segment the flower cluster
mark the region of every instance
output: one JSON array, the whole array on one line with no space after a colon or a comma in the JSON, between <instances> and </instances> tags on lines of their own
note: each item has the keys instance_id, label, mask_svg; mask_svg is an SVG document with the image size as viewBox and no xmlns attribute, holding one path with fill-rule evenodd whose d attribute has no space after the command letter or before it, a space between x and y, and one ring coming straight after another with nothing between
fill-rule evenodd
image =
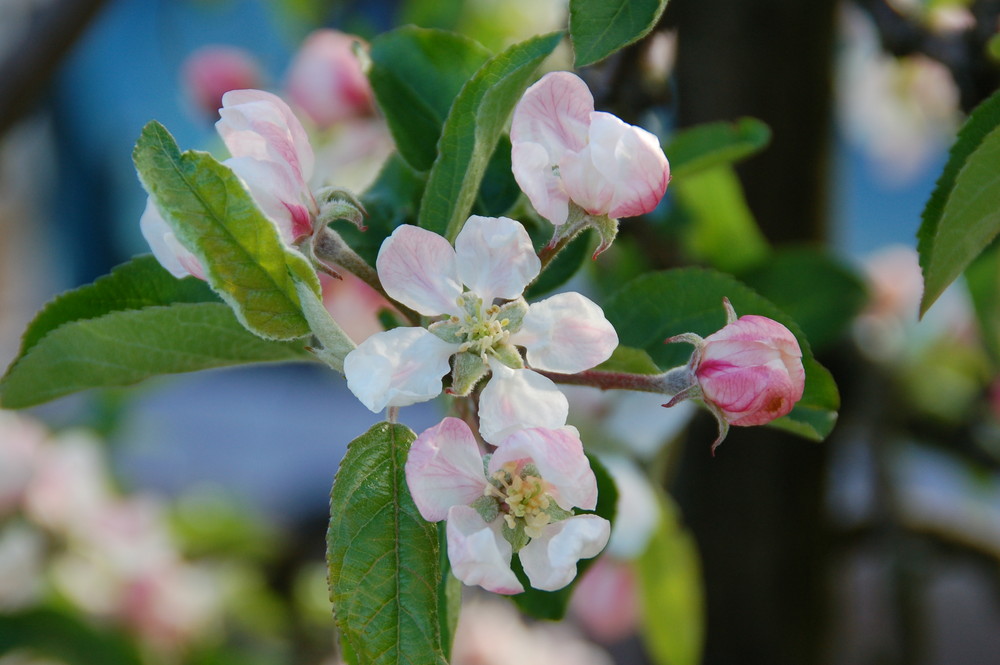
<instances>
[{"instance_id":1,"label":"flower cluster","mask_svg":"<svg viewBox=\"0 0 1000 665\"><path fill-rule=\"evenodd\" d=\"M448 418L421 434L412 445L405 470L411 494L422 516L429 521L447 520L448 553L454 575L467 584L477 584L496 593L513 594L524 590L509 564L515 551L533 588L552 591L564 587L575 577L577 560L596 556L608 543L611 523L597 515L573 513L573 509L594 510L597 502L597 483L576 431L572 427L519 429L496 441L496 450L484 460L469 425L457 418Z\"/></svg>"}]
</instances>

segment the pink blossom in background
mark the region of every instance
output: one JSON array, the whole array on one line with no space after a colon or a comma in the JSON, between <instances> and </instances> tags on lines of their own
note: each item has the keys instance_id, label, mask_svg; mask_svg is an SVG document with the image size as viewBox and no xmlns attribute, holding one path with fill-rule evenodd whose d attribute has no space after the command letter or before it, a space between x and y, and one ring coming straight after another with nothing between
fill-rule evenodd
<instances>
[{"instance_id":1,"label":"pink blossom in background","mask_svg":"<svg viewBox=\"0 0 1000 665\"><path fill-rule=\"evenodd\" d=\"M544 76L527 90L514 111L511 129L513 175L538 212L556 226L567 223L571 201L592 216L607 216L614 219L644 214L655 208L663 196L670 178L669 165L656 136L641 128L626 124L612 114L594 111L594 100L584 81L570 72L553 72Z\"/></svg>"},{"instance_id":2,"label":"pink blossom in background","mask_svg":"<svg viewBox=\"0 0 1000 665\"><path fill-rule=\"evenodd\" d=\"M259 88L263 82L260 69L254 56L245 50L236 47L223 45L209 45L196 50L187 57L182 68L182 87L198 109L210 117L215 117L222 102L222 98L225 93L232 90Z\"/></svg>"},{"instance_id":3,"label":"pink blossom in background","mask_svg":"<svg viewBox=\"0 0 1000 665\"><path fill-rule=\"evenodd\" d=\"M358 277L344 270L338 270L336 266L330 266L341 275L343 279L336 279L323 273L319 274L322 290L324 306L333 318L355 343L360 343L372 335L384 329L378 317L379 312L383 310L394 310L391 304L380 294Z\"/></svg>"},{"instance_id":4,"label":"pink blossom in background","mask_svg":"<svg viewBox=\"0 0 1000 665\"><path fill-rule=\"evenodd\" d=\"M368 80L354 51L355 44L365 45L361 38L330 29L320 29L310 34L297 52L287 75L286 88L291 102L305 113L318 129L324 130L339 122L358 116L371 115L374 109L372 93Z\"/></svg>"},{"instance_id":5,"label":"pink blossom in background","mask_svg":"<svg viewBox=\"0 0 1000 665\"><path fill-rule=\"evenodd\" d=\"M534 428L518 430L501 439L485 467L476 439L467 423L457 418L445 418L440 424L423 432L412 444L405 469L409 490L423 518L435 522L447 519L448 553L454 575L465 583L503 594L521 593L524 589L509 565L515 551L533 588L551 591L565 587L575 577L577 560L597 556L609 541L610 522L593 514L573 515L573 507L593 511L597 501L597 483L575 428L554 429Z\"/></svg>"},{"instance_id":6,"label":"pink blossom in background","mask_svg":"<svg viewBox=\"0 0 1000 665\"><path fill-rule=\"evenodd\" d=\"M19 509L24 498L24 493L29 486L35 473L47 434L46 430L32 420L7 411L0 411L0 519Z\"/></svg>"},{"instance_id":7,"label":"pink blossom in background","mask_svg":"<svg viewBox=\"0 0 1000 665\"><path fill-rule=\"evenodd\" d=\"M629 562L607 556L603 556L587 569L574 589L570 604L570 611L589 636L601 643L610 644L623 640L636 632L639 620L639 602L636 575Z\"/></svg>"}]
</instances>

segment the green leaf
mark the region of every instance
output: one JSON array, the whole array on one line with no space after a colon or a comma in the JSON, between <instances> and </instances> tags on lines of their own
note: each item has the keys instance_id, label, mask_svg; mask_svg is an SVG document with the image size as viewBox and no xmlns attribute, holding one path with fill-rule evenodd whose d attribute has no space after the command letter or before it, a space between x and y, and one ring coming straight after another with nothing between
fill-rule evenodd
<instances>
[{"instance_id":1,"label":"green leaf","mask_svg":"<svg viewBox=\"0 0 1000 665\"><path fill-rule=\"evenodd\" d=\"M331 599L343 641L349 645L360 665L384 665L402 663L446 665L441 639L439 590L442 580L437 527L422 518L408 492L404 471L407 454L416 434L401 424L379 423L350 443L331 491L331 518L327 538L327 554Z\"/></svg>"},{"instance_id":2,"label":"green leaf","mask_svg":"<svg viewBox=\"0 0 1000 665\"><path fill-rule=\"evenodd\" d=\"M437 144L446 117L454 99L464 85L491 55L487 49L469 38L447 31L406 26L380 35L371 44L372 65L368 75L378 103L386 118L398 151L410 166L420 171L430 169L437 155Z\"/></svg>"},{"instance_id":3,"label":"green leaf","mask_svg":"<svg viewBox=\"0 0 1000 665\"><path fill-rule=\"evenodd\" d=\"M577 575L569 585L557 591L543 591L532 588L516 554L512 559L511 566L526 591L511 597L519 608L528 615L540 619L559 620L564 617L575 586L589 567L596 562L597 557L581 560L577 563ZM596 479L598 488L598 502L594 511L575 510L576 514L595 514L612 522L615 519L619 494L612 477L603 464L595 456L588 454L588 458Z\"/></svg>"},{"instance_id":4,"label":"green leaf","mask_svg":"<svg viewBox=\"0 0 1000 665\"><path fill-rule=\"evenodd\" d=\"M0 402L6 408L24 408L89 388L127 386L157 375L178 373L257 362L295 361L306 359L302 349L289 344L264 340L248 332L236 319L229 307L220 303L178 303L168 306L155 306L113 312L94 318L76 320L62 325L44 336L14 362L0 382Z\"/></svg>"},{"instance_id":5,"label":"green leaf","mask_svg":"<svg viewBox=\"0 0 1000 665\"><path fill-rule=\"evenodd\" d=\"M658 374L662 372L645 350L619 345L614 351L609 359L594 368L595 370L636 374Z\"/></svg>"},{"instance_id":6,"label":"green leaf","mask_svg":"<svg viewBox=\"0 0 1000 665\"><path fill-rule=\"evenodd\" d=\"M234 310L240 322L253 332L267 339L288 340L303 337L311 331L300 308L292 274L319 294L321 287L314 271L304 256L284 245L275 226L260 211L237 176L207 153L196 151L180 152L173 138L165 128L154 120L144 127L133 153L133 159L143 185L181 243L198 257L205 269L209 284Z\"/></svg>"},{"instance_id":7,"label":"green leaf","mask_svg":"<svg viewBox=\"0 0 1000 665\"><path fill-rule=\"evenodd\" d=\"M695 173L719 166L734 164L764 149L771 141L771 131L765 123L754 118L744 117L734 123L718 122L703 124L678 132L663 150L669 159L674 185Z\"/></svg>"},{"instance_id":8,"label":"green leaf","mask_svg":"<svg viewBox=\"0 0 1000 665\"><path fill-rule=\"evenodd\" d=\"M360 199L368 212L365 218L366 231L362 231L350 223L335 226L337 231L349 246L371 265L375 265L378 252L384 239L390 235L397 226L404 223L416 224L416 216L426 181L425 176L410 167L395 153L387 161L376 180Z\"/></svg>"},{"instance_id":9,"label":"green leaf","mask_svg":"<svg viewBox=\"0 0 1000 665\"><path fill-rule=\"evenodd\" d=\"M693 536L680 523L678 510L669 498L660 494L661 521L646 550L636 561L635 568L638 575L642 613L642 632L646 648L656 665L698 665L701 661L705 630L704 596L699 555Z\"/></svg>"},{"instance_id":10,"label":"green leaf","mask_svg":"<svg viewBox=\"0 0 1000 665\"><path fill-rule=\"evenodd\" d=\"M553 33L536 37L514 45L485 63L466 84L456 98L447 117L438 147L438 156L431 169L419 212L419 225L453 240L468 217L480 188L482 177L514 107L532 80L542 61L556 48L563 33Z\"/></svg>"},{"instance_id":11,"label":"green leaf","mask_svg":"<svg viewBox=\"0 0 1000 665\"><path fill-rule=\"evenodd\" d=\"M618 50L642 38L654 28L667 4L667 0L570 0L570 33L575 55L575 66L579 68L598 62Z\"/></svg>"},{"instance_id":12,"label":"green leaf","mask_svg":"<svg viewBox=\"0 0 1000 665\"><path fill-rule=\"evenodd\" d=\"M755 314L766 316L786 326L796 337L802 350L806 379L804 395L789 415L770 423L775 426L790 429L810 439L821 440L828 435L836 421L836 412L839 407L839 394L831 375L814 360L809 343L799 326L785 313L760 295L728 275L705 269L688 268L645 274L628 283L604 304L605 314L618 331L620 343L647 351L659 367L664 370L686 363L692 350L689 344L663 344L666 338L686 332L707 336L721 329L726 323L721 299L728 296L738 315Z\"/></svg>"},{"instance_id":13,"label":"green leaf","mask_svg":"<svg viewBox=\"0 0 1000 665\"><path fill-rule=\"evenodd\" d=\"M500 139L496 148L488 163L474 208L474 214L491 217L496 217L504 215L516 204L521 195L521 190L513 176L511 157L512 146L508 137L504 135Z\"/></svg>"},{"instance_id":14,"label":"green leaf","mask_svg":"<svg viewBox=\"0 0 1000 665\"><path fill-rule=\"evenodd\" d=\"M841 339L846 333L851 323L868 300L865 284L856 273L826 252L811 248L797 248L777 251L761 264L739 275L740 279L792 317L800 326L814 348L819 350Z\"/></svg>"},{"instance_id":15,"label":"green leaf","mask_svg":"<svg viewBox=\"0 0 1000 665\"><path fill-rule=\"evenodd\" d=\"M994 364L1000 364L1000 300L996 297L1000 289L1000 247L995 242L991 247L977 258L966 271L965 280L972 300L980 330L980 336Z\"/></svg>"},{"instance_id":16,"label":"green leaf","mask_svg":"<svg viewBox=\"0 0 1000 665\"><path fill-rule=\"evenodd\" d=\"M673 190L680 203L690 216L690 224L685 228L684 237L687 252L696 259L710 263L715 268L728 272L736 272L762 261L770 249L747 204L741 183L732 168L728 166L721 166L709 170L705 170L673 184Z\"/></svg>"},{"instance_id":17,"label":"green leaf","mask_svg":"<svg viewBox=\"0 0 1000 665\"><path fill-rule=\"evenodd\" d=\"M26 649L37 654L57 659L70 665L140 665L143 661L136 649L124 634L113 630L98 630L68 613L43 607L20 612L0 614L0 656L15 650Z\"/></svg>"},{"instance_id":18,"label":"green leaf","mask_svg":"<svg viewBox=\"0 0 1000 665\"><path fill-rule=\"evenodd\" d=\"M461 609L463 583L452 574L450 561L447 550L447 523L443 521L437 524L439 547L439 556L443 582L439 587L439 596L438 601L442 651L446 659L450 659L452 645Z\"/></svg>"},{"instance_id":19,"label":"green leaf","mask_svg":"<svg viewBox=\"0 0 1000 665\"><path fill-rule=\"evenodd\" d=\"M524 297L530 301L550 293L570 280L578 271L592 253L596 245L595 232L591 229L586 229L566 246L525 290ZM535 246L543 246L548 242L547 237L541 244ZM548 234L551 228L545 228L543 232Z\"/></svg>"},{"instance_id":20,"label":"green leaf","mask_svg":"<svg viewBox=\"0 0 1000 665\"><path fill-rule=\"evenodd\" d=\"M951 149L949 159L924 209L918 236L918 251L925 282L920 312L922 316L946 288L988 244L1000 229L1000 213L997 203L1000 198L1000 177L995 168L1000 147L1000 92L997 92L975 109L959 132L956 142Z\"/></svg>"}]
</instances>

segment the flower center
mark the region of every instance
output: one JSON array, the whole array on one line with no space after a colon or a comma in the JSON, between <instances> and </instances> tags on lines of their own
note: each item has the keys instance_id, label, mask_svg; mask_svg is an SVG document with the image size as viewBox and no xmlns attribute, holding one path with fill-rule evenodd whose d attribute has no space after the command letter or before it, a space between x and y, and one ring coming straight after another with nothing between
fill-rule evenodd
<instances>
[{"instance_id":1,"label":"flower center","mask_svg":"<svg viewBox=\"0 0 1000 665\"><path fill-rule=\"evenodd\" d=\"M499 318L501 307L492 304L485 308L482 299L469 291L458 298L458 304L466 313L461 317L452 317L452 323L458 324L457 335L464 340L459 352L469 351L482 357L484 363L488 352L492 351L497 344L504 342L509 338L510 332L506 329L510 322L507 318Z\"/></svg>"},{"instance_id":2,"label":"flower center","mask_svg":"<svg viewBox=\"0 0 1000 665\"><path fill-rule=\"evenodd\" d=\"M553 520L548 511L553 501L548 493L549 485L540 476L535 475L533 465L528 465L519 470L516 463L511 462L505 465L491 476L491 482L483 493L497 497L500 501L504 519L509 529L516 529L519 523L523 525L525 534L532 538L541 536L541 529Z\"/></svg>"}]
</instances>

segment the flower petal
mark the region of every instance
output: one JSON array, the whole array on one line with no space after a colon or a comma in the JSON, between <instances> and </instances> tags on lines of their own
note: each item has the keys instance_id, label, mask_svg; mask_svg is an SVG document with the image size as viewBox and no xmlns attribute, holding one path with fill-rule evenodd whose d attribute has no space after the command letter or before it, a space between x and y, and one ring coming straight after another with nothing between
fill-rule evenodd
<instances>
[{"instance_id":1,"label":"flower petal","mask_svg":"<svg viewBox=\"0 0 1000 665\"><path fill-rule=\"evenodd\" d=\"M459 279L464 285L481 297L488 307L496 297L508 300L519 297L528 283L538 275L541 265L527 232L519 222L505 217L485 217L472 215L456 238L455 249Z\"/></svg>"},{"instance_id":2,"label":"flower petal","mask_svg":"<svg viewBox=\"0 0 1000 665\"><path fill-rule=\"evenodd\" d=\"M538 469L542 478L554 487L552 495L561 508L568 510L577 507L586 510L592 510L596 507L598 494L596 479L575 428L564 427L557 429L535 428L515 430L500 442L489 463L489 470L491 474L499 470L508 462L531 458Z\"/></svg>"},{"instance_id":3,"label":"flower petal","mask_svg":"<svg viewBox=\"0 0 1000 665\"><path fill-rule=\"evenodd\" d=\"M512 172L519 186L528 198L537 212L556 226L563 224L568 220L569 197L564 188L560 177L554 168L554 164L547 151L540 143L522 142L512 146Z\"/></svg>"},{"instance_id":4,"label":"flower petal","mask_svg":"<svg viewBox=\"0 0 1000 665\"><path fill-rule=\"evenodd\" d=\"M464 292L459 278L455 251L445 238L430 231L411 225L400 225L383 243L376 261L377 272L384 288L390 297L424 315L455 314L462 313L455 300Z\"/></svg>"},{"instance_id":5,"label":"flower petal","mask_svg":"<svg viewBox=\"0 0 1000 665\"><path fill-rule=\"evenodd\" d=\"M484 473L483 460L473 433L465 422L459 418L448 417L436 426L426 430L418 436L411 446L405 467L407 482L412 497L424 519L435 522L445 519L450 508L457 505L469 505L482 495L487 483Z\"/></svg>"},{"instance_id":6,"label":"flower petal","mask_svg":"<svg viewBox=\"0 0 1000 665\"><path fill-rule=\"evenodd\" d=\"M458 350L458 345L445 343L424 328L403 327L374 334L345 357L344 370L349 388L367 408L377 413L389 406L405 406L435 398L442 391L441 378L450 370L449 357Z\"/></svg>"},{"instance_id":7,"label":"flower petal","mask_svg":"<svg viewBox=\"0 0 1000 665\"><path fill-rule=\"evenodd\" d=\"M201 279L205 279L204 269L196 256L181 245L169 225L160 213L151 199L147 199L147 203L140 220L140 229L149 246L158 262L175 277L181 278L193 275Z\"/></svg>"},{"instance_id":8,"label":"flower petal","mask_svg":"<svg viewBox=\"0 0 1000 665\"><path fill-rule=\"evenodd\" d=\"M467 506L454 506L448 511L447 524L448 553L453 574L467 585L478 585L492 592L509 595L519 593L524 590L510 567L512 547L501 535L500 517L491 524L485 523L475 510Z\"/></svg>"},{"instance_id":9,"label":"flower petal","mask_svg":"<svg viewBox=\"0 0 1000 665\"><path fill-rule=\"evenodd\" d=\"M618 344L618 337L614 328L605 317L602 309L592 301L576 292L569 292L556 295L536 303L531 304L519 331L511 336L511 343L526 347L528 364L534 368L562 373L573 374L593 367L608 359Z\"/></svg>"},{"instance_id":10,"label":"flower petal","mask_svg":"<svg viewBox=\"0 0 1000 665\"><path fill-rule=\"evenodd\" d=\"M587 141L590 116L594 109L593 98L585 82L573 73L561 71L548 73L526 90L514 111L510 135L513 145L524 142L537 143L544 147L552 160L551 165L557 164L565 152L581 150Z\"/></svg>"},{"instance_id":11,"label":"flower petal","mask_svg":"<svg viewBox=\"0 0 1000 665\"><path fill-rule=\"evenodd\" d=\"M330 29L320 29L311 33L301 45L288 72L286 88L293 103L305 112L321 130L357 115L366 115L372 112L372 91L359 59L354 55L354 45L362 42L361 38Z\"/></svg>"},{"instance_id":12,"label":"flower petal","mask_svg":"<svg viewBox=\"0 0 1000 665\"><path fill-rule=\"evenodd\" d=\"M220 110L220 119L216 124L216 128L233 157L246 157L289 164L302 182L308 182L312 174L314 163L314 154L305 131L300 122L285 102L277 96L261 90L234 90L223 94L223 106Z\"/></svg>"},{"instance_id":13,"label":"flower petal","mask_svg":"<svg viewBox=\"0 0 1000 665\"><path fill-rule=\"evenodd\" d=\"M492 372L492 376L481 393L479 407L480 433L487 442L494 443L501 441L514 429L532 427L543 427L554 429L564 426L568 415L568 400L551 380L533 371L510 369L490 357L489 362Z\"/></svg>"},{"instance_id":14,"label":"flower petal","mask_svg":"<svg viewBox=\"0 0 1000 665\"><path fill-rule=\"evenodd\" d=\"M562 521L545 526L541 536L533 539L519 553L521 562L532 587L547 591L559 590L570 583L576 575L576 565L579 559L595 557L607 544L610 534L610 522L596 515L577 515Z\"/></svg>"},{"instance_id":15,"label":"flower petal","mask_svg":"<svg viewBox=\"0 0 1000 665\"><path fill-rule=\"evenodd\" d=\"M311 233L313 212L310 208L316 208L311 193L292 171L289 166L281 163L242 157L228 159L224 163L240 177L260 209L277 227L284 241L290 244Z\"/></svg>"},{"instance_id":16,"label":"flower petal","mask_svg":"<svg viewBox=\"0 0 1000 665\"><path fill-rule=\"evenodd\" d=\"M596 113L592 116L590 146L596 164L611 163L615 165L614 195L608 215L613 218L632 217L650 212L658 205L664 194L670 179L669 163L656 136L640 127L627 125L611 114ZM624 125L617 138L613 153L605 155L604 148L609 146L603 140L604 126L618 123Z\"/></svg>"}]
</instances>

